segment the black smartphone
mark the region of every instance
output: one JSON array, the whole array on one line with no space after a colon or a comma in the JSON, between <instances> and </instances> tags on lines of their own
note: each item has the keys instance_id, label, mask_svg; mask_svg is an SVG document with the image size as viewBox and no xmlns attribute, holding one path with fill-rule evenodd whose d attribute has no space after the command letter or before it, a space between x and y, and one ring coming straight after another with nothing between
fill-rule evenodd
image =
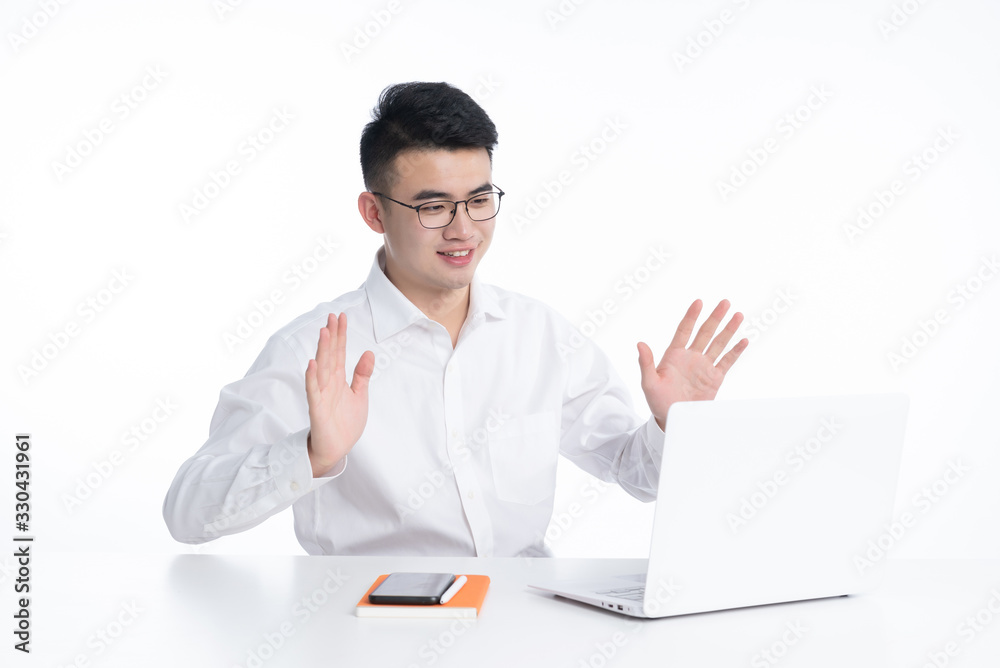
<instances>
[{"instance_id":1,"label":"black smartphone","mask_svg":"<svg viewBox=\"0 0 1000 668\"><path fill-rule=\"evenodd\" d=\"M456 578L454 574L442 573L419 573L399 572L388 575L368 597L369 602L373 604L428 605L435 605L439 603L441 597Z\"/></svg>"}]
</instances>

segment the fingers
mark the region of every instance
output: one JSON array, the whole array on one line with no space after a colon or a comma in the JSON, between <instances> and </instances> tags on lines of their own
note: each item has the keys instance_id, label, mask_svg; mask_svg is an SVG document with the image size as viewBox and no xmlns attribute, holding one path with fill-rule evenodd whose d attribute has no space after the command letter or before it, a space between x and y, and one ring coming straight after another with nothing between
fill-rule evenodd
<instances>
[{"instance_id":1,"label":"fingers","mask_svg":"<svg viewBox=\"0 0 1000 668\"><path fill-rule=\"evenodd\" d=\"M653 354L648 345L643 342L639 342L637 346L639 354L639 362L641 377L641 384L645 386L646 382L652 379L651 373L655 375L656 371Z\"/></svg>"},{"instance_id":2,"label":"fingers","mask_svg":"<svg viewBox=\"0 0 1000 668\"><path fill-rule=\"evenodd\" d=\"M334 333L336 329L333 325L334 314L329 314L327 326L320 330L316 359L317 369L318 390L325 389L329 384L331 370L333 350L333 346L335 342Z\"/></svg>"},{"instance_id":3,"label":"fingers","mask_svg":"<svg viewBox=\"0 0 1000 668\"><path fill-rule=\"evenodd\" d=\"M307 397L307 402L310 406L314 405L320 394L317 377L317 364L315 360L309 360L305 376L305 380Z\"/></svg>"},{"instance_id":4,"label":"fingers","mask_svg":"<svg viewBox=\"0 0 1000 668\"><path fill-rule=\"evenodd\" d=\"M330 335L328 330L324 327L320 331L316 357L315 356L317 380L317 389L323 389L328 385L329 379L329 343Z\"/></svg>"},{"instance_id":5,"label":"fingers","mask_svg":"<svg viewBox=\"0 0 1000 668\"><path fill-rule=\"evenodd\" d=\"M347 317L345 312L335 315L331 313L328 317L327 325L320 330L316 359L309 361L306 372L306 384L307 396L317 396L339 378L343 378L346 362ZM351 388L355 392L366 390L374 368L374 353L365 350L356 366Z\"/></svg>"},{"instance_id":6,"label":"fingers","mask_svg":"<svg viewBox=\"0 0 1000 668\"><path fill-rule=\"evenodd\" d=\"M716 329L729 308L730 304L726 299L721 301L702 325L691 346L692 350L699 352L705 351L715 333Z\"/></svg>"},{"instance_id":7,"label":"fingers","mask_svg":"<svg viewBox=\"0 0 1000 668\"><path fill-rule=\"evenodd\" d=\"M722 354L743 321L743 313L735 312L722 331L716 336L715 332L730 307L730 301L722 299L699 329L697 334L690 345L690 351L702 353L709 359L714 361ZM696 300L689 308L678 327L669 348L686 348L702 307L702 300ZM721 359L714 365L724 373L732 366L749 343L748 339L743 339ZM646 344L640 344L640 366L643 367L643 348ZM666 351L663 358L667 357Z\"/></svg>"},{"instance_id":8,"label":"fingers","mask_svg":"<svg viewBox=\"0 0 1000 668\"><path fill-rule=\"evenodd\" d=\"M715 361L723 351L739 327L743 320L743 314L736 312L726 326L712 342L705 354L710 360Z\"/></svg>"},{"instance_id":9,"label":"fingers","mask_svg":"<svg viewBox=\"0 0 1000 668\"><path fill-rule=\"evenodd\" d=\"M716 365L717 370L718 369L724 374L732 367L744 350L748 347L749 343L748 339L744 338L739 341Z\"/></svg>"},{"instance_id":10,"label":"fingers","mask_svg":"<svg viewBox=\"0 0 1000 668\"><path fill-rule=\"evenodd\" d=\"M337 337L335 340L335 365L334 369L335 377L340 378L344 377L346 348L347 317L345 313L341 313L338 317L337 328Z\"/></svg>"},{"instance_id":11,"label":"fingers","mask_svg":"<svg viewBox=\"0 0 1000 668\"><path fill-rule=\"evenodd\" d=\"M692 303L679 325L671 342L668 347L671 348L686 348L695 324L702 307L702 303L700 299Z\"/></svg>"},{"instance_id":12,"label":"fingers","mask_svg":"<svg viewBox=\"0 0 1000 668\"><path fill-rule=\"evenodd\" d=\"M371 376L374 370L375 357L373 351L365 351L361 356L356 366L351 386L352 391L356 393L363 392L367 390Z\"/></svg>"},{"instance_id":13,"label":"fingers","mask_svg":"<svg viewBox=\"0 0 1000 668\"><path fill-rule=\"evenodd\" d=\"M643 342L639 342L637 346L639 354L639 363L642 371L644 372L652 370L653 362L653 355L651 350L648 345Z\"/></svg>"}]
</instances>

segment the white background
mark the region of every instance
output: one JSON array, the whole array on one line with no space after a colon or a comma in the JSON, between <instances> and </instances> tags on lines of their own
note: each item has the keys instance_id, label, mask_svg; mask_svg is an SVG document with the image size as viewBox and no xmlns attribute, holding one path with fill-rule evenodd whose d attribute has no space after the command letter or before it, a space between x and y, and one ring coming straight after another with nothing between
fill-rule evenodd
<instances>
[{"instance_id":1,"label":"white background","mask_svg":"<svg viewBox=\"0 0 1000 668\"><path fill-rule=\"evenodd\" d=\"M0 310L3 314L0 413L3 440L25 430L33 435L32 530L49 550L298 553L289 510L244 534L193 547L173 542L161 517L162 499L179 465L202 445L221 386L243 376L269 335L294 317L361 284L381 241L357 215L359 136L382 87L405 80L449 81L476 97L500 129L493 179L507 192L491 251L480 268L486 281L542 299L592 334L632 389L637 411L648 414L639 385L636 341L647 341L658 359L690 301L728 299L746 315L753 342L723 386L720 398L903 391L912 398L897 508L912 509L912 497L959 461L969 468L891 551L899 557L997 557L1000 553L1000 460L998 446L1000 282L989 267L1000 249L996 210L1000 45L996 38L1000 5L982 0L925 3L858 0L835 2L513 2L476 4L439 0L343 3L186 0L160 3L6 1L0 10ZM560 469L556 514L579 502L581 515L549 532L556 555L645 557L653 508L609 487L594 495L586 475L567 464ZM243 342L232 348L224 339L275 289L285 298ZM329 236L339 249L295 289L282 278ZM242 168L190 221L180 213L231 159ZM239 147L266 127L278 108L295 118L250 161ZM860 207L876 210L895 179L903 188L866 229L850 237ZM652 246L672 255L665 268L643 274ZM626 275L647 279L630 299L615 289ZM12 490L13 447L5 446L0 478ZM132 277L118 294L105 292L117 271ZM165 421L152 421L158 400L177 406ZM122 434L145 428L144 440L130 451ZM734 170L744 170L745 182L723 197ZM69 171L56 167L76 151L87 154ZM5 491L1 517L11 518L13 491ZM932 164L914 173L912 159L925 153ZM565 170L568 182L554 198L552 182ZM85 304L91 298L107 301L91 318ZM596 316L606 299L614 300L614 314ZM89 146L103 119L111 131ZM956 285L976 292L959 305ZM122 94L136 107L123 118Z\"/></svg>"}]
</instances>

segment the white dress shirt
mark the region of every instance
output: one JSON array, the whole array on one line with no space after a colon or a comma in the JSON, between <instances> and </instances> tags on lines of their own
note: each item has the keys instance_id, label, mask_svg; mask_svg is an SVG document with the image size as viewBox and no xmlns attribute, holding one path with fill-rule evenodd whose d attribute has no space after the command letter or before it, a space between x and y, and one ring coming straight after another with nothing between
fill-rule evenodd
<instances>
[{"instance_id":1,"label":"white dress shirt","mask_svg":"<svg viewBox=\"0 0 1000 668\"><path fill-rule=\"evenodd\" d=\"M379 248L367 279L359 288L300 316L273 335L244 378L222 388L207 442L181 466L164 500L163 515L175 540L196 544L251 528L292 505L296 537L309 554L535 556L549 555L543 539L552 514L558 453L605 482L614 482L643 502L655 499L664 434L651 415L645 422L634 411L629 393L604 354L559 314L537 300L472 279L469 312L454 348L446 327L426 317L384 275L384 248ZM345 379L350 384L356 363L365 349L375 352L375 370L369 386L369 416L362 436L350 452L326 477L313 479L306 446L309 423L304 376L330 312L348 315Z\"/></svg>"}]
</instances>

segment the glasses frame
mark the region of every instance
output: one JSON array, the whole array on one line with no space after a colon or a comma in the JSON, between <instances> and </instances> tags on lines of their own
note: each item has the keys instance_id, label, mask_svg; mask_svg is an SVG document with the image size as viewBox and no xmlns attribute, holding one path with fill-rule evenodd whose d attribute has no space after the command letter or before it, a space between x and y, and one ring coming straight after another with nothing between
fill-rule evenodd
<instances>
[{"instance_id":1,"label":"glasses frame","mask_svg":"<svg viewBox=\"0 0 1000 668\"><path fill-rule=\"evenodd\" d=\"M369 191L374 195L380 196L393 202L416 211L419 224L426 229L442 229L450 225L454 220L457 214L459 204L464 204L466 209L466 215L474 222L483 222L495 218L498 214L500 207L500 203L505 192L497 186L493 185L496 190L480 192L466 200L457 201L441 199L431 200L415 206L394 199L382 193L374 191ZM448 223L439 226L429 227L423 223L420 217L420 209L424 206L431 204L438 204L444 202L452 203L454 207L451 218ZM497 209L495 213L488 218L474 221L468 208L468 201L485 194L496 194L498 197Z\"/></svg>"}]
</instances>

